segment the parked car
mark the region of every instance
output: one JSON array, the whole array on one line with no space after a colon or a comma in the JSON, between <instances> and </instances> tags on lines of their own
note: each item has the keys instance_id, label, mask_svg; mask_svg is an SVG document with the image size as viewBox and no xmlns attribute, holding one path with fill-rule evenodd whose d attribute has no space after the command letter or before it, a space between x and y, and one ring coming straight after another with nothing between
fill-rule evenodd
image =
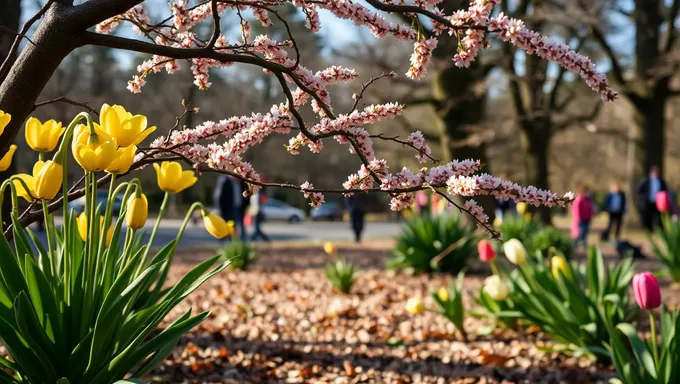
<instances>
[{"instance_id":1,"label":"parked car","mask_svg":"<svg viewBox=\"0 0 680 384\"><path fill-rule=\"evenodd\" d=\"M71 201L68 203L69 209L74 211L76 215L80 214L85 210L85 206L86 202L85 196ZM108 191L97 191L96 205L102 204L101 213L103 215L105 211L108 195ZM113 205L113 215L116 216L119 214L122 204L122 198L119 194L114 200Z\"/></svg>"},{"instance_id":2,"label":"parked car","mask_svg":"<svg viewBox=\"0 0 680 384\"><path fill-rule=\"evenodd\" d=\"M283 202L272 198L270 198L260 207L265 220L280 221L280 220L287 221L291 223L297 223L303 221L305 217L305 213L301 210Z\"/></svg>"},{"instance_id":3,"label":"parked car","mask_svg":"<svg viewBox=\"0 0 680 384\"><path fill-rule=\"evenodd\" d=\"M319 220L328 220L332 221L337 220L342 220L343 218L344 211L341 205L337 203L330 202L324 203L317 208L313 209L310 214L312 220L316 221Z\"/></svg>"}]
</instances>

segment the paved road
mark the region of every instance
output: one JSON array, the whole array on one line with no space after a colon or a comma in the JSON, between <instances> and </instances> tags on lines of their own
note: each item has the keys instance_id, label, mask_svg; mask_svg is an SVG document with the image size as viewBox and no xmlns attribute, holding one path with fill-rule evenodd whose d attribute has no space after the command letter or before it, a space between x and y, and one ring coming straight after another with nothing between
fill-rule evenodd
<instances>
[{"instance_id":1,"label":"paved road","mask_svg":"<svg viewBox=\"0 0 680 384\"><path fill-rule=\"evenodd\" d=\"M348 222L306 222L295 224L291 224L283 222L265 222L262 230L274 241L350 241L354 238ZM205 231L201 220L195 225L189 224L180 243L180 247L208 247L217 246L221 243ZM399 223L391 222L370 222L365 225L364 239L386 238L397 235L400 231ZM181 220L163 220L154 243L155 246L162 246L174 239L181 224ZM152 231L153 222L150 222L144 230L149 233ZM248 232L252 233L252 229Z\"/></svg>"}]
</instances>

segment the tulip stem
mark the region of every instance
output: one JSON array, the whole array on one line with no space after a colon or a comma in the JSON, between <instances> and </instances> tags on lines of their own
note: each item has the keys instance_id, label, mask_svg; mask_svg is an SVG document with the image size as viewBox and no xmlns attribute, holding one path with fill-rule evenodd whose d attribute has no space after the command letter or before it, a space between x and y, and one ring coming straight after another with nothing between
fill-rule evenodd
<instances>
[{"instance_id":1,"label":"tulip stem","mask_svg":"<svg viewBox=\"0 0 680 384\"><path fill-rule=\"evenodd\" d=\"M185 229L188 223L192 216L193 212L197 209L203 209L203 205L198 202L194 202L188 210L182 225L179 230L173 248L169 253L168 259L163 267L161 274L151 296L151 299L156 298L155 297L161 289L166 279L171 265L174 257L174 253L177 246L179 242L183 235ZM167 198L167 192L166 195Z\"/></svg>"},{"instance_id":2,"label":"tulip stem","mask_svg":"<svg viewBox=\"0 0 680 384\"><path fill-rule=\"evenodd\" d=\"M651 335L651 341L652 353L656 368L658 369L659 363L658 352L657 337L656 330L656 326L654 314L652 309L648 310L650 323Z\"/></svg>"},{"instance_id":3,"label":"tulip stem","mask_svg":"<svg viewBox=\"0 0 680 384\"><path fill-rule=\"evenodd\" d=\"M150 238L142 260L146 260L149 252L152 246L161 221L165 211L169 197L169 193L166 192L163 199L154 227L150 236Z\"/></svg>"},{"instance_id":4,"label":"tulip stem","mask_svg":"<svg viewBox=\"0 0 680 384\"><path fill-rule=\"evenodd\" d=\"M493 274L498 276L501 277L501 275L495 260L490 260L489 265L491 269Z\"/></svg>"},{"instance_id":5,"label":"tulip stem","mask_svg":"<svg viewBox=\"0 0 680 384\"><path fill-rule=\"evenodd\" d=\"M41 201L44 215L44 221L45 221L44 225L47 241L48 248L47 251L47 256L50 260L50 262L52 269L52 275L56 277L56 272L52 255L53 251L52 236L52 232L50 227L49 212L48 204L46 200L42 199Z\"/></svg>"}]
</instances>

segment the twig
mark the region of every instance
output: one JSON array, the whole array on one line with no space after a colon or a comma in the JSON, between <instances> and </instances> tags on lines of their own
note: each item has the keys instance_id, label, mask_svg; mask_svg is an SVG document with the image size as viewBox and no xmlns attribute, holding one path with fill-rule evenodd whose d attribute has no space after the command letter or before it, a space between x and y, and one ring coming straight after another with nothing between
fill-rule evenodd
<instances>
[{"instance_id":1,"label":"twig","mask_svg":"<svg viewBox=\"0 0 680 384\"><path fill-rule=\"evenodd\" d=\"M81 107L85 109L89 112L99 117L99 112L89 106L89 101L83 102L79 102L75 101L63 96L53 99L41 102L34 104L33 110L46 105L61 102Z\"/></svg>"}]
</instances>

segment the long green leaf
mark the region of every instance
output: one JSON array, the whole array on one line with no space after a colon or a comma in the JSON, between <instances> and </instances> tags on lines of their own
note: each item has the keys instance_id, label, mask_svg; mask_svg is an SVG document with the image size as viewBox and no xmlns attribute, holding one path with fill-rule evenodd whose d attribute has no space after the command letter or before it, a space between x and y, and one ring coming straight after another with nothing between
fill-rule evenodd
<instances>
[{"instance_id":1,"label":"long green leaf","mask_svg":"<svg viewBox=\"0 0 680 384\"><path fill-rule=\"evenodd\" d=\"M633 326L627 323L622 323L617 325L617 329L619 330L629 339L633 353L636 359L650 376L655 379L657 378L657 373L653 357L648 348L646 343L641 340L638 335L637 332Z\"/></svg>"}]
</instances>

